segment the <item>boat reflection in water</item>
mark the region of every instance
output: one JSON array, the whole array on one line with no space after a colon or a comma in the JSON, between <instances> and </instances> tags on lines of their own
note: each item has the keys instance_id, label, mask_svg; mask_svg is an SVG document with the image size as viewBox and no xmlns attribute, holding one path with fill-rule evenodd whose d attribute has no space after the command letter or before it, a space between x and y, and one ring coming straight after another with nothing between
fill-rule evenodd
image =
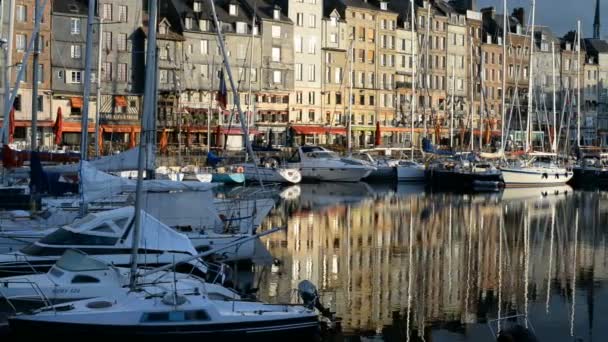
<instances>
[{"instance_id":1,"label":"boat reflection in water","mask_svg":"<svg viewBox=\"0 0 608 342\"><path fill-rule=\"evenodd\" d=\"M285 201L275 210L264 226L287 225L288 229L264 238L263 242L280 263L260 275L260 296L269 302L295 300L295 289L300 279L309 279L319 287L324 302L341 317L343 334L350 336L380 336L387 341L495 341L486 321L515 314L527 315L540 341L601 341L608 333L608 316L602 314L608 307L606 231L608 216L608 195L597 192L575 192L569 187L544 188L540 190L516 189L482 196L426 193L420 188L373 189L354 202L352 194L343 194L344 200L324 184L301 184L301 198Z\"/></svg>"}]
</instances>

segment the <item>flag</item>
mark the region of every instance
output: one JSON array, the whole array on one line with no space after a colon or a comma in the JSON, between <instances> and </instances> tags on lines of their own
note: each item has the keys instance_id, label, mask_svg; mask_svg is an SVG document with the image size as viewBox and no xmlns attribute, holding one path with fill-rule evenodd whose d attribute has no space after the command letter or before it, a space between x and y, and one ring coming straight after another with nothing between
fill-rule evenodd
<instances>
[{"instance_id":1,"label":"flag","mask_svg":"<svg viewBox=\"0 0 608 342\"><path fill-rule=\"evenodd\" d=\"M8 135L8 142L9 144L13 143L14 139L14 134L16 125L15 122L15 109L13 105L9 114L9 118Z\"/></svg>"},{"instance_id":2,"label":"flag","mask_svg":"<svg viewBox=\"0 0 608 342\"><path fill-rule=\"evenodd\" d=\"M62 140L63 128L62 110L61 107L58 107L56 120L53 129L55 136L55 143L56 145L60 145Z\"/></svg>"},{"instance_id":3,"label":"flag","mask_svg":"<svg viewBox=\"0 0 608 342\"><path fill-rule=\"evenodd\" d=\"M224 75L224 73L223 68L220 72L219 76L220 80L218 92L216 96L216 100L219 104L222 109L226 109L227 105L227 90Z\"/></svg>"}]
</instances>

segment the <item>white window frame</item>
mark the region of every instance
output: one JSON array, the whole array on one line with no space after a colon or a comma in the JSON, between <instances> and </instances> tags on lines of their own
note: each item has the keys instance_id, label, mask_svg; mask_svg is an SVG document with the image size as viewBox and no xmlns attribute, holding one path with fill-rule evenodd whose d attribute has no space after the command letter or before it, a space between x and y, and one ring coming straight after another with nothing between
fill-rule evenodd
<instances>
[{"instance_id":1,"label":"white window frame","mask_svg":"<svg viewBox=\"0 0 608 342\"><path fill-rule=\"evenodd\" d=\"M282 78L281 71L279 70L274 70L273 73L273 83L280 83L282 82Z\"/></svg>"},{"instance_id":2,"label":"white window frame","mask_svg":"<svg viewBox=\"0 0 608 342\"><path fill-rule=\"evenodd\" d=\"M281 26L277 25L272 25L272 38L281 38Z\"/></svg>"},{"instance_id":3,"label":"white window frame","mask_svg":"<svg viewBox=\"0 0 608 342\"><path fill-rule=\"evenodd\" d=\"M279 47L272 47L272 61L275 62L280 62L281 60L281 48Z\"/></svg>"},{"instance_id":4,"label":"white window frame","mask_svg":"<svg viewBox=\"0 0 608 342\"><path fill-rule=\"evenodd\" d=\"M72 35L75 35L80 34L81 30L81 23L80 18L71 18L70 23L70 31Z\"/></svg>"}]
</instances>

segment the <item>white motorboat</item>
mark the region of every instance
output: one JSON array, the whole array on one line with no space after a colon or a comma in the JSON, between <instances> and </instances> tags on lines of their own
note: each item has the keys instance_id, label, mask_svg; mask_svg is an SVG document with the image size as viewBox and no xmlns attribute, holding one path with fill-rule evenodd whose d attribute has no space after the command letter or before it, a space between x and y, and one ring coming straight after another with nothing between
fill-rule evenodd
<instances>
[{"instance_id":1,"label":"white motorboat","mask_svg":"<svg viewBox=\"0 0 608 342\"><path fill-rule=\"evenodd\" d=\"M396 166L397 172L397 180L400 182L423 182L425 179L425 167L424 165L411 160L400 160Z\"/></svg>"},{"instance_id":2,"label":"white motorboat","mask_svg":"<svg viewBox=\"0 0 608 342\"><path fill-rule=\"evenodd\" d=\"M385 156L373 157L370 152L360 152L352 154L348 159L353 158L361 161L376 169L365 178L366 181L373 181L390 182L396 180L396 168L398 161Z\"/></svg>"},{"instance_id":3,"label":"white motorboat","mask_svg":"<svg viewBox=\"0 0 608 342\"><path fill-rule=\"evenodd\" d=\"M246 181L251 182L257 182L261 179L264 183L281 183L296 184L301 182L302 176L299 170L295 168L285 168L277 165L267 164L257 167L257 171L253 164L249 163L247 164L241 164L236 166L243 169Z\"/></svg>"},{"instance_id":4,"label":"white motorboat","mask_svg":"<svg viewBox=\"0 0 608 342\"><path fill-rule=\"evenodd\" d=\"M0 298L4 297L14 305L24 302L31 303L57 303L112 295L116 293L129 291L130 269L107 264L76 250L67 250L54 266L46 273L6 277L0 279ZM153 283L160 284L174 283L178 290L200 286L203 280L193 275L164 271L159 273L139 278L138 283L149 284ZM235 292L218 284L205 283L205 287L211 298L240 299L239 295Z\"/></svg>"},{"instance_id":5,"label":"white motorboat","mask_svg":"<svg viewBox=\"0 0 608 342\"><path fill-rule=\"evenodd\" d=\"M0 274L9 275L29 274L48 271L64 253L68 249L78 249L106 263L118 266L125 266L129 264L131 256L130 252L132 243L135 212L133 207L125 207L117 209L90 214L56 230L36 242L25 247L17 252L0 254ZM138 264L151 266L168 264L179 258L197 253L189 239L184 235L177 232L142 210L140 217L140 223L142 230L139 241L140 251L138 258ZM206 274L206 266L199 261L195 261L187 267L187 271L192 270L200 274Z\"/></svg>"},{"instance_id":6,"label":"white motorboat","mask_svg":"<svg viewBox=\"0 0 608 342\"><path fill-rule=\"evenodd\" d=\"M361 161L350 158L341 158L336 153L322 147L305 145L299 147L288 161L289 166L300 170L304 181L356 182L357 182L370 175L376 168Z\"/></svg>"},{"instance_id":7,"label":"white motorboat","mask_svg":"<svg viewBox=\"0 0 608 342\"><path fill-rule=\"evenodd\" d=\"M503 179L506 187L522 187L545 186L563 185L569 182L573 176L573 172L563 167L558 166L552 162L546 163L533 163L533 159L532 162L524 163L513 166L505 166L500 168L502 172Z\"/></svg>"},{"instance_id":8,"label":"white motorboat","mask_svg":"<svg viewBox=\"0 0 608 342\"><path fill-rule=\"evenodd\" d=\"M274 340L278 338L294 338L298 340L311 340L318 336L319 330L319 316L313 308L300 305L269 304L248 300L213 298L203 284L197 287L186 289L169 284L150 284L137 287L136 291L122 291L109 296L72 302L43 308L9 318L9 326L14 338L41 336L84 337L89 336L144 337L148 340L165 340L170 337L189 338L206 338L216 340L223 338L259 339L264 337Z\"/></svg>"}]
</instances>

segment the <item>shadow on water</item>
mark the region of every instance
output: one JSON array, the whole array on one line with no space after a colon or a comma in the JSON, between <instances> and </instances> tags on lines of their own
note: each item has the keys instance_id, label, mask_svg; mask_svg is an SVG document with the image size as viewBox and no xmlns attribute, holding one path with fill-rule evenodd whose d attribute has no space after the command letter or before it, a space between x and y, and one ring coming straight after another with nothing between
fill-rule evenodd
<instances>
[{"instance_id":1,"label":"shadow on water","mask_svg":"<svg viewBox=\"0 0 608 342\"><path fill-rule=\"evenodd\" d=\"M603 341L608 334L608 265L606 244L608 213L608 194L600 192L575 192L568 186L537 189L507 189L500 193L475 195L426 192L423 186L399 184L389 186L354 184L299 184L299 195L282 200L263 226L287 225L286 230L264 238L264 243L280 262L256 276L260 281L260 298L272 302L297 299L293 290L301 279L308 279L317 284L326 304L342 318L343 334L330 340L439 341L496 341L487 321L515 314L526 315L540 341Z\"/></svg>"}]
</instances>

